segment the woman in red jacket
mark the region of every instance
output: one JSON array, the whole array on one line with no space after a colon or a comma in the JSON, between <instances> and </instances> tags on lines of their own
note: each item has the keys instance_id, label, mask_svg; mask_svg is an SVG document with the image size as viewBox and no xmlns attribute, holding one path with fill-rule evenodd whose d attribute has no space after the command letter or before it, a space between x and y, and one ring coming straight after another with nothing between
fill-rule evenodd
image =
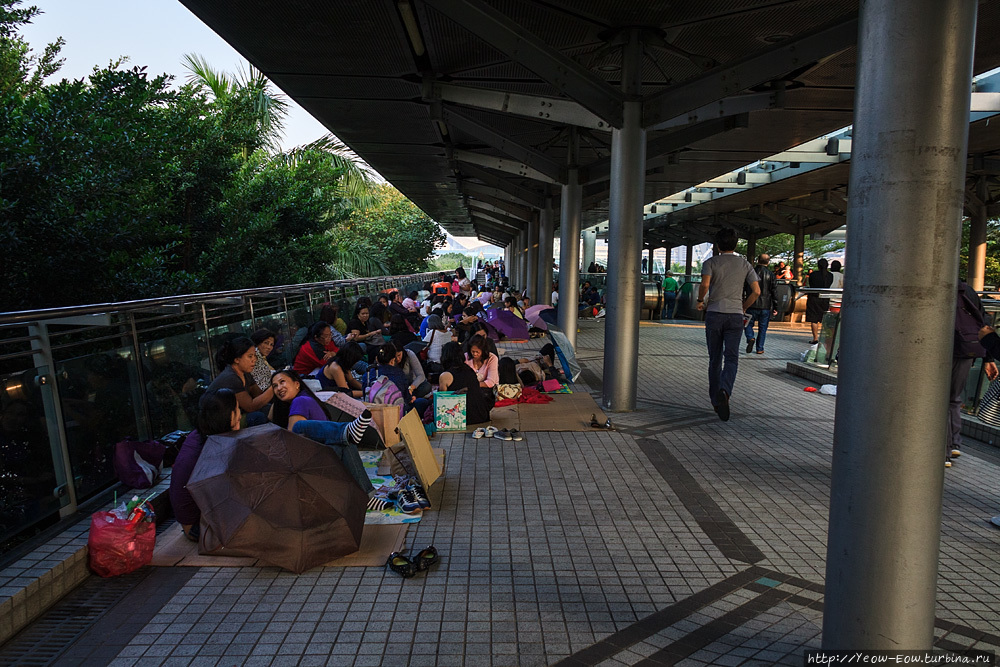
<instances>
[{"instance_id":1,"label":"woman in red jacket","mask_svg":"<svg viewBox=\"0 0 1000 667\"><path fill-rule=\"evenodd\" d=\"M316 370L326 365L335 355L338 350L337 346L332 342L332 335L330 325L324 321L319 321L312 326L307 337L303 342L294 360L293 369L302 376L312 375Z\"/></svg>"}]
</instances>

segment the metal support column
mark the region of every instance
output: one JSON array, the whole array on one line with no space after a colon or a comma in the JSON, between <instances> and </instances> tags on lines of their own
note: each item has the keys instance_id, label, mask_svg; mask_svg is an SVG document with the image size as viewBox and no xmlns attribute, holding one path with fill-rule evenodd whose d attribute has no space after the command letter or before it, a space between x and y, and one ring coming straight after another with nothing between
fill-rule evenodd
<instances>
[{"instance_id":1,"label":"metal support column","mask_svg":"<svg viewBox=\"0 0 1000 667\"><path fill-rule=\"evenodd\" d=\"M519 254L518 279L516 285L518 291L526 289L528 284L528 241L529 235L527 229L523 229L518 235L519 241Z\"/></svg>"},{"instance_id":2,"label":"metal support column","mask_svg":"<svg viewBox=\"0 0 1000 667\"><path fill-rule=\"evenodd\" d=\"M654 280L654 276L655 272L654 265L655 246L650 246L649 249L648 255L647 274L646 279L651 282Z\"/></svg>"},{"instance_id":3,"label":"metal support column","mask_svg":"<svg viewBox=\"0 0 1000 667\"><path fill-rule=\"evenodd\" d=\"M847 256L828 539L823 647L829 649L872 650L930 650L934 638L936 582L938 569L948 398L952 361L954 316L969 119L971 79L977 3L966 0L870 0L861 3L848 230L852 251ZM883 398L897 392L904 386L907 396L887 413Z\"/></svg>"},{"instance_id":4,"label":"metal support column","mask_svg":"<svg viewBox=\"0 0 1000 667\"><path fill-rule=\"evenodd\" d=\"M803 279L804 259L804 246L805 234L801 223L801 219L797 217L797 221L796 230L794 236L794 251L792 271L794 280L801 283Z\"/></svg>"},{"instance_id":5,"label":"metal support column","mask_svg":"<svg viewBox=\"0 0 1000 667\"><path fill-rule=\"evenodd\" d=\"M571 344L575 349L577 338L579 302L580 244L580 232L582 208L582 191L578 177L578 167L579 138L576 128L570 128L567 159L567 184L562 187L560 229L560 262L558 324Z\"/></svg>"},{"instance_id":6,"label":"metal support column","mask_svg":"<svg viewBox=\"0 0 1000 667\"><path fill-rule=\"evenodd\" d=\"M980 176L977 185L977 196L982 205L975 209L970 220L970 236L968 254L968 267L966 281L975 289L980 291L984 289L985 266L987 246L987 202L989 194L986 176Z\"/></svg>"},{"instance_id":7,"label":"metal support column","mask_svg":"<svg viewBox=\"0 0 1000 667\"><path fill-rule=\"evenodd\" d=\"M751 233L747 237L747 255L748 261L752 264L756 264L757 256L756 246L757 238L756 234Z\"/></svg>"},{"instance_id":8,"label":"metal support column","mask_svg":"<svg viewBox=\"0 0 1000 667\"><path fill-rule=\"evenodd\" d=\"M690 278L692 274L693 264L693 253L694 245L689 243L686 247L686 253L685 272L686 282L690 281Z\"/></svg>"},{"instance_id":9,"label":"metal support column","mask_svg":"<svg viewBox=\"0 0 1000 667\"><path fill-rule=\"evenodd\" d=\"M537 303L537 299L539 243L540 212L536 210L532 215L528 225L527 246L527 273L525 286L532 304Z\"/></svg>"},{"instance_id":10,"label":"metal support column","mask_svg":"<svg viewBox=\"0 0 1000 667\"><path fill-rule=\"evenodd\" d=\"M597 233L596 229L583 230L583 254L581 271L589 274L591 265L596 262L596 247Z\"/></svg>"},{"instance_id":11,"label":"metal support column","mask_svg":"<svg viewBox=\"0 0 1000 667\"><path fill-rule=\"evenodd\" d=\"M553 281L554 233L554 216L551 197L546 197L545 205L540 214L538 264L537 293L534 303L551 305L551 297Z\"/></svg>"},{"instance_id":12,"label":"metal support column","mask_svg":"<svg viewBox=\"0 0 1000 667\"><path fill-rule=\"evenodd\" d=\"M637 30L631 30L622 53L622 90L629 98L623 105L623 125L612 132L611 185L609 212L609 250L607 271L605 337L602 402L605 408L615 412L633 411L636 404L640 302L642 295L639 269L642 246L643 199L646 157L645 131L642 126L641 81L642 48Z\"/></svg>"}]
</instances>

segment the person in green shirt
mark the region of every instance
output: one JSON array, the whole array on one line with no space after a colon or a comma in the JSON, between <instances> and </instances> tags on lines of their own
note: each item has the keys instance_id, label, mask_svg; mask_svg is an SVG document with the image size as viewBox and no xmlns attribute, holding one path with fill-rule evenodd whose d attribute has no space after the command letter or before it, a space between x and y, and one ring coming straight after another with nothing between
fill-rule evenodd
<instances>
[{"instance_id":1,"label":"person in green shirt","mask_svg":"<svg viewBox=\"0 0 1000 667\"><path fill-rule=\"evenodd\" d=\"M679 284L673 277L672 272L668 270L665 274L662 287L663 292L664 304L664 319L673 319L675 312L677 294L679 290Z\"/></svg>"}]
</instances>

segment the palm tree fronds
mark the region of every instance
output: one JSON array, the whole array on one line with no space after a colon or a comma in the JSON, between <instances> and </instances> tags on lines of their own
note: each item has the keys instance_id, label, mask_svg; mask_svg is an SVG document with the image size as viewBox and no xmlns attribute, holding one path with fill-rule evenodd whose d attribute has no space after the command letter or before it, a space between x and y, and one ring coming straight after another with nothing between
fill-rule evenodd
<instances>
[{"instance_id":1,"label":"palm tree fronds","mask_svg":"<svg viewBox=\"0 0 1000 667\"><path fill-rule=\"evenodd\" d=\"M232 80L226 73L214 69L203 56L196 54L183 54L182 62L189 72L187 80L191 83L208 88L217 100L221 101L227 99L235 87Z\"/></svg>"}]
</instances>

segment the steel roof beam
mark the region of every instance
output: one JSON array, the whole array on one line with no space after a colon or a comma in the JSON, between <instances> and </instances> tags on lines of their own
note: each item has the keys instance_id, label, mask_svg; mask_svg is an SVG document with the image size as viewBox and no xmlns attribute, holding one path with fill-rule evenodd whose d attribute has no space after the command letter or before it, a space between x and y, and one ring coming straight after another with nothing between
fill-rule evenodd
<instances>
[{"instance_id":1,"label":"steel roof beam","mask_svg":"<svg viewBox=\"0 0 1000 667\"><path fill-rule=\"evenodd\" d=\"M451 156L456 160L513 174L521 177L558 185L559 181L526 164L510 159L488 155L460 149L454 149Z\"/></svg>"},{"instance_id":2,"label":"steel roof beam","mask_svg":"<svg viewBox=\"0 0 1000 667\"><path fill-rule=\"evenodd\" d=\"M492 195L493 189L472 183L464 182L460 185L460 189L465 193L476 200L489 204L502 211L515 217L526 220L530 219L532 208L522 206Z\"/></svg>"},{"instance_id":3,"label":"steel roof beam","mask_svg":"<svg viewBox=\"0 0 1000 667\"><path fill-rule=\"evenodd\" d=\"M846 216L834 214L807 208L786 205L778 202L777 209L780 213L800 215L807 219L819 220L838 224L838 226L846 224Z\"/></svg>"},{"instance_id":4,"label":"steel roof beam","mask_svg":"<svg viewBox=\"0 0 1000 667\"><path fill-rule=\"evenodd\" d=\"M487 202L477 199L467 198L467 205L471 207L475 210L485 211L492 215L499 216L504 216L505 219L516 220L527 225L528 219L510 215L506 211Z\"/></svg>"},{"instance_id":5,"label":"steel roof beam","mask_svg":"<svg viewBox=\"0 0 1000 667\"><path fill-rule=\"evenodd\" d=\"M745 114L706 121L680 129L658 138L647 141L646 150L646 169L654 168L666 163L669 155L691 144L734 129L747 127L749 123L749 114ZM581 170L581 182L590 184L610 179L611 157L595 161Z\"/></svg>"},{"instance_id":6,"label":"steel roof beam","mask_svg":"<svg viewBox=\"0 0 1000 667\"><path fill-rule=\"evenodd\" d=\"M424 0L424 4L433 8L534 73L557 89L615 127L622 127L624 95L571 58L554 49L542 40L526 31L524 26L517 23L481 0Z\"/></svg>"},{"instance_id":7,"label":"steel roof beam","mask_svg":"<svg viewBox=\"0 0 1000 667\"><path fill-rule=\"evenodd\" d=\"M506 92L440 82L427 78L423 85L423 98L428 101L441 101L476 108L510 114L531 119L607 131L612 129L611 124L589 111L579 104L571 100Z\"/></svg>"},{"instance_id":8,"label":"steel roof beam","mask_svg":"<svg viewBox=\"0 0 1000 667\"><path fill-rule=\"evenodd\" d=\"M515 233L527 227L527 221L512 218L502 213L485 208L487 206L470 199L470 215L487 219L496 224L499 224L511 228Z\"/></svg>"},{"instance_id":9,"label":"steel roof beam","mask_svg":"<svg viewBox=\"0 0 1000 667\"><path fill-rule=\"evenodd\" d=\"M647 128L647 130L662 130L729 116L756 111L779 108L779 95L778 91L732 96L712 102L699 108Z\"/></svg>"},{"instance_id":10,"label":"steel roof beam","mask_svg":"<svg viewBox=\"0 0 1000 667\"><path fill-rule=\"evenodd\" d=\"M782 77L811 63L854 46L858 35L858 20L856 14L845 20L840 19L801 37L790 39L734 63L728 63L715 68L700 77L668 87L645 99L643 106L643 124L647 127L655 126L726 97Z\"/></svg>"},{"instance_id":11,"label":"steel roof beam","mask_svg":"<svg viewBox=\"0 0 1000 667\"><path fill-rule=\"evenodd\" d=\"M513 183L499 175L475 165L466 163L459 166L464 176L477 179L489 186L501 191L535 208L542 208L545 203L545 195Z\"/></svg>"},{"instance_id":12,"label":"steel roof beam","mask_svg":"<svg viewBox=\"0 0 1000 667\"><path fill-rule=\"evenodd\" d=\"M565 176L562 167L539 151L518 143L471 118L453 109L444 109L442 113L443 120L450 125L470 135L509 156L518 160L523 164L544 174L555 182L565 182Z\"/></svg>"}]
</instances>

